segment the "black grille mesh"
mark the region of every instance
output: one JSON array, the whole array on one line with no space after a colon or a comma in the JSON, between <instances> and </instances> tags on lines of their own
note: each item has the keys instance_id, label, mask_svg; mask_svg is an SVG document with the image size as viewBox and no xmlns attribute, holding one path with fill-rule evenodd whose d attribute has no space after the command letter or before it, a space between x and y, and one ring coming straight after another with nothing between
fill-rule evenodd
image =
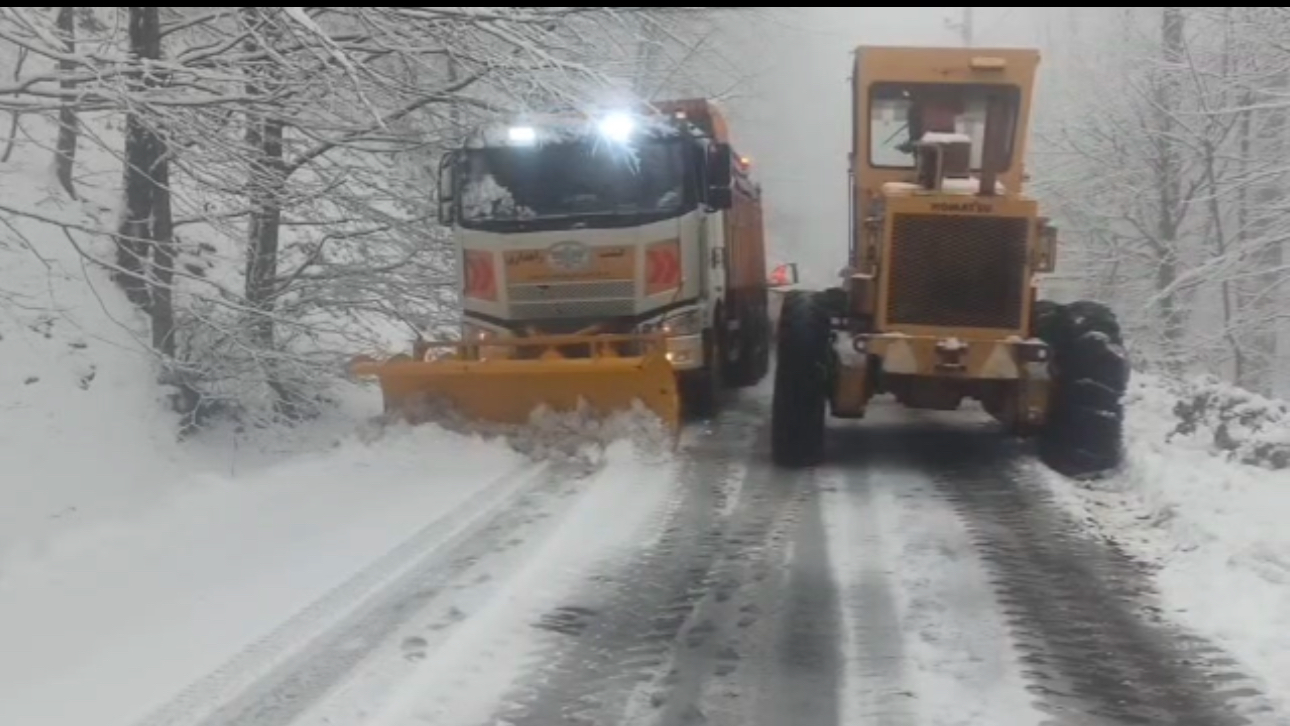
<instances>
[{"instance_id":1,"label":"black grille mesh","mask_svg":"<svg viewBox=\"0 0 1290 726\"><path fill-rule=\"evenodd\" d=\"M893 324L988 328L1019 328L1024 288L1023 268L1026 263L1028 219L961 215L900 214L894 218L889 277L888 323Z\"/></svg>"}]
</instances>

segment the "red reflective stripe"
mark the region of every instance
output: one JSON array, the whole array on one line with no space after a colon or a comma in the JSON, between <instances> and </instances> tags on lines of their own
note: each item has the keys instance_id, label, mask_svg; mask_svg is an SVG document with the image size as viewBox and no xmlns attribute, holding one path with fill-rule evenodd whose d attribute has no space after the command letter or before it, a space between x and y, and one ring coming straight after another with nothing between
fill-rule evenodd
<instances>
[{"instance_id":1,"label":"red reflective stripe","mask_svg":"<svg viewBox=\"0 0 1290 726\"><path fill-rule=\"evenodd\" d=\"M464 294L468 297L493 301L497 299L497 287L492 253L486 251L466 250L464 259L465 275Z\"/></svg>"},{"instance_id":2,"label":"red reflective stripe","mask_svg":"<svg viewBox=\"0 0 1290 726\"><path fill-rule=\"evenodd\" d=\"M646 250L646 280L647 288L651 293L676 287L680 283L681 273L678 247L674 245L660 245Z\"/></svg>"}]
</instances>

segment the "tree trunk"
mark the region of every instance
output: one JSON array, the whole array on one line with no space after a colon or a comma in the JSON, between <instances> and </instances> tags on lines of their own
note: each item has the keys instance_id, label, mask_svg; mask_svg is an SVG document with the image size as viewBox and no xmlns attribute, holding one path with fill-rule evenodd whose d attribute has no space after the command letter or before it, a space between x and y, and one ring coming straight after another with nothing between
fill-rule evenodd
<instances>
[{"instance_id":1,"label":"tree trunk","mask_svg":"<svg viewBox=\"0 0 1290 726\"><path fill-rule=\"evenodd\" d=\"M149 175L152 182L151 198L152 210L152 247L151 304L152 340L154 348L166 359L173 359L176 353L175 334L175 320L172 290L175 260L175 248L169 184L169 156L166 141L154 136L155 160Z\"/></svg>"},{"instance_id":2,"label":"tree trunk","mask_svg":"<svg viewBox=\"0 0 1290 726\"><path fill-rule=\"evenodd\" d=\"M132 302L144 308L150 307L147 270L153 237L152 218L154 186L148 175L157 163L157 140L134 107L127 113L126 126L124 181L125 215L120 225L116 241L118 270L113 276ZM130 52L136 62L160 59L160 42L158 7L129 7L128 11ZM140 94L155 82L141 70L131 70L127 80L127 88Z\"/></svg>"},{"instance_id":3,"label":"tree trunk","mask_svg":"<svg viewBox=\"0 0 1290 726\"><path fill-rule=\"evenodd\" d=\"M64 100L59 111L59 132L56 147L56 175L59 183L70 197L77 198L73 180L74 162L78 139L79 121L72 100ZM59 7L57 18L57 27L63 38L66 52L70 55L75 53L76 41L75 7ZM60 88L65 92L72 90L76 84L69 78L76 69L76 63L65 59L59 61L60 81Z\"/></svg>"},{"instance_id":4,"label":"tree trunk","mask_svg":"<svg viewBox=\"0 0 1290 726\"><path fill-rule=\"evenodd\" d=\"M272 317L278 272L278 264L281 209L280 193L285 183L285 167L283 157L283 139L284 125L281 120L260 118L250 125L248 136L255 158L251 166L252 213L249 226L245 290L247 301L257 314L254 326L256 342L267 349L274 346L274 332Z\"/></svg>"},{"instance_id":5,"label":"tree trunk","mask_svg":"<svg viewBox=\"0 0 1290 726\"><path fill-rule=\"evenodd\" d=\"M246 142L252 159L249 168L248 191L252 209L248 226L247 259L244 282L244 294L253 317L250 323L252 340L260 351L271 353L276 347L273 316L276 299L283 195L287 178L283 143L285 124L283 119L252 110L247 116ZM270 57L264 64L248 69L247 94L251 97L274 92L280 84L280 72ZM269 357L265 367L268 385L275 391L279 411L292 419L298 415L294 397ZM252 26L261 26L260 41L254 37L247 41L248 50L255 51L261 43L272 45L277 29L269 20L270 9L244 7L243 16Z\"/></svg>"},{"instance_id":6,"label":"tree trunk","mask_svg":"<svg viewBox=\"0 0 1290 726\"><path fill-rule=\"evenodd\" d=\"M1252 326L1250 341L1250 358L1247 375L1237 384L1266 395L1273 395L1278 336L1278 313L1281 296L1284 233L1278 229L1283 219L1281 210L1284 198L1284 172L1263 173L1252 191L1253 201L1257 211L1251 220L1251 236L1254 246L1251 261L1256 272L1248 286L1248 308L1245 313ZM1255 102L1264 104L1263 119L1257 140L1258 159L1283 160L1286 150L1287 112L1280 102L1290 85L1290 76L1282 69L1274 74Z\"/></svg>"},{"instance_id":7,"label":"tree trunk","mask_svg":"<svg viewBox=\"0 0 1290 726\"><path fill-rule=\"evenodd\" d=\"M1176 131L1174 114L1178 111L1180 94L1178 71L1184 56L1184 16L1182 7L1164 7L1162 14L1162 54L1165 67L1155 87L1154 140L1156 159L1157 200L1155 289L1163 294L1160 302L1167 367L1177 373L1182 367L1182 341L1184 333L1184 316L1176 294L1168 291L1175 284L1178 274L1179 230L1182 208L1182 168L1178 145L1174 137Z\"/></svg>"},{"instance_id":8,"label":"tree trunk","mask_svg":"<svg viewBox=\"0 0 1290 726\"><path fill-rule=\"evenodd\" d=\"M6 146L3 153L0 157L0 163L8 162L14 149L20 124L21 114L18 110L13 110L11 114L11 119ZM22 70L28 55L28 49L19 47L15 66L13 72L13 79L16 83L21 77Z\"/></svg>"},{"instance_id":9,"label":"tree trunk","mask_svg":"<svg viewBox=\"0 0 1290 726\"><path fill-rule=\"evenodd\" d=\"M259 111L248 111L246 141L251 160L249 165L247 190L252 210L248 226L247 255L244 284L245 297L255 316L252 326L254 341L264 349L272 349L274 345L273 313L279 250L279 232L281 216L281 193L285 183L285 163L283 155L284 121ZM272 92L280 75L270 59L248 69L247 93L249 97ZM261 28L247 43L248 52L260 50L260 44L272 44L273 26L268 21L269 10L261 8L243 8L243 15L249 24Z\"/></svg>"}]
</instances>

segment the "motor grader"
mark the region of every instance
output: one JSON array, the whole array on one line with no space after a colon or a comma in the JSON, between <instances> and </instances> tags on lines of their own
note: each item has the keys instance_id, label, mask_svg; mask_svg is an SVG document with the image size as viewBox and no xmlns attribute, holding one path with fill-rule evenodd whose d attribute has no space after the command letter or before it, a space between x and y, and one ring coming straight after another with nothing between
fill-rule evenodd
<instances>
[{"instance_id":1,"label":"motor grader","mask_svg":"<svg viewBox=\"0 0 1290 726\"><path fill-rule=\"evenodd\" d=\"M951 411L974 399L1011 434L1039 437L1039 454L1052 468L1072 476L1093 476L1117 467L1121 457L1122 397L1129 375L1116 316L1105 306L1088 300L1065 305L1037 299L1037 276L1055 270L1056 229L1022 190L1027 129L1039 53L1029 49L861 47L855 53L853 84L853 145L850 168L852 223L849 259L840 286L820 291L792 290L785 297L780 315L772 415L772 458L782 467L818 464L825 455L826 418L861 419L874 396L888 393L907 408Z\"/></svg>"}]
</instances>

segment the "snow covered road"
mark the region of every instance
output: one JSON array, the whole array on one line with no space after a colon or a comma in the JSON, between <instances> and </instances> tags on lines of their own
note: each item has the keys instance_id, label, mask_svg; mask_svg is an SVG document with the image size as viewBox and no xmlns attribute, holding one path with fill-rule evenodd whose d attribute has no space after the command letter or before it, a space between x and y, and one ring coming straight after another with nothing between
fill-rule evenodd
<instances>
[{"instance_id":1,"label":"snow covered road","mask_svg":"<svg viewBox=\"0 0 1290 726\"><path fill-rule=\"evenodd\" d=\"M123 726L471 726L564 724L990 726L1285 723L1284 716L1260 710L1259 686L1235 671L1215 649L1167 630L1154 610L1145 577L1122 553L1090 535L1051 501L1039 472L1018 445L953 417L878 408L870 421L833 428L828 465L790 475L767 462L767 400L765 389L739 396L716 422L691 426L675 456L660 456L621 441L590 470L580 461L535 464L492 443L398 430L388 440L279 470L259 485L309 511L284 522L255 512L270 502L216 486L182 499L131 530L95 532L56 553L64 569L10 570L0 582L0 639L10 646L0 658L0 723ZM461 468L427 475L424 462L455 460Z\"/></svg>"},{"instance_id":2,"label":"snow covered road","mask_svg":"<svg viewBox=\"0 0 1290 726\"><path fill-rule=\"evenodd\" d=\"M1258 684L1238 671L1219 650L1162 621L1145 571L1108 543L1092 537L1058 505L1041 482L1047 474L1017 443L999 438L988 424L975 429L957 417L899 410L889 418L878 415L866 425L837 432L833 444L841 490L855 502L850 516L833 506L839 529L856 529L866 521L875 529L851 551L882 547L891 577L887 578L903 643L879 650L896 652L884 669L876 666L864 636L871 628L853 627L852 649L870 676L860 705L897 689L892 672L906 673L904 708L896 697L878 701L882 709L855 707L854 714L883 713L874 723L957 724L1059 724L1113 726L1128 724L1193 724L1197 726L1285 723L1286 714L1271 712ZM865 620L861 599L851 598L858 624ZM844 723L866 723L863 714Z\"/></svg>"}]
</instances>

